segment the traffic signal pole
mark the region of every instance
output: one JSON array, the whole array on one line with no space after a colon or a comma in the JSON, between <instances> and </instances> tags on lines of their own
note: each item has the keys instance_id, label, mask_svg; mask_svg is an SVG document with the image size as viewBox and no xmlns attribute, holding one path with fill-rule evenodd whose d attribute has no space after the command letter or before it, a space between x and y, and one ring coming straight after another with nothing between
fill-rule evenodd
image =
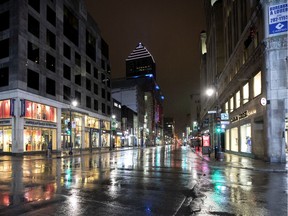
<instances>
[{"instance_id":1,"label":"traffic signal pole","mask_svg":"<svg viewBox=\"0 0 288 216\"><path fill-rule=\"evenodd\" d=\"M73 154L72 149L72 115L71 106L69 111L70 119L69 123L71 124L68 124L68 128L70 131L70 144L69 155L72 155Z\"/></svg>"}]
</instances>

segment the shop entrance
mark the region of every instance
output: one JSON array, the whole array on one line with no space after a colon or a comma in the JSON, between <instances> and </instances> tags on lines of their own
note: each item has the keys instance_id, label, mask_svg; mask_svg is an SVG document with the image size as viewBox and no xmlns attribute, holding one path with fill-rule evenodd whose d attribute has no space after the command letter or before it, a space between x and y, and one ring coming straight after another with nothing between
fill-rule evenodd
<instances>
[{"instance_id":1,"label":"shop entrance","mask_svg":"<svg viewBox=\"0 0 288 216\"><path fill-rule=\"evenodd\" d=\"M61 148L65 150L68 150L70 146L70 135L64 134L62 134L61 139Z\"/></svg>"}]
</instances>

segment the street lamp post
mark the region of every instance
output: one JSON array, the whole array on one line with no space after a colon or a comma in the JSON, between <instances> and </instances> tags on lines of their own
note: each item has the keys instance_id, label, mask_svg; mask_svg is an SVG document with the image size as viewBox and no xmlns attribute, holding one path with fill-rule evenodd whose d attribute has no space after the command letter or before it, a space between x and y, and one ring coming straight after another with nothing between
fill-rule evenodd
<instances>
[{"instance_id":1,"label":"street lamp post","mask_svg":"<svg viewBox=\"0 0 288 216\"><path fill-rule=\"evenodd\" d=\"M221 143L221 116L220 118L221 113L219 99L218 90L216 85L215 88L211 88L207 89L206 93L210 98L215 92L216 106L216 116L215 120L216 124L214 129L216 134L216 142L217 142L215 146L215 158L219 160L222 160L224 155L223 155Z\"/></svg>"},{"instance_id":2,"label":"street lamp post","mask_svg":"<svg viewBox=\"0 0 288 216\"><path fill-rule=\"evenodd\" d=\"M68 127L70 131L70 144L69 155L72 155L73 154L72 147L73 149L72 138L72 132L73 134L72 125L72 109L71 105L72 106L76 107L77 105L77 101L75 100L73 100L70 105L69 114L69 123Z\"/></svg>"}]
</instances>

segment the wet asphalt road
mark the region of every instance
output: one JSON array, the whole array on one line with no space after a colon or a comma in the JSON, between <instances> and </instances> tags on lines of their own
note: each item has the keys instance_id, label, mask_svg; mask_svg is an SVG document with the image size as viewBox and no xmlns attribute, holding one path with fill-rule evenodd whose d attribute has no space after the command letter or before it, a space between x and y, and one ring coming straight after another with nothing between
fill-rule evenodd
<instances>
[{"instance_id":1,"label":"wet asphalt road","mask_svg":"<svg viewBox=\"0 0 288 216\"><path fill-rule=\"evenodd\" d=\"M188 146L180 146L168 145L141 149L137 148L123 151L115 151L99 154L93 154L55 159L48 159L36 160L21 158L15 158L11 161L0 161L0 215L108 215L140 215L220 215L287 215L287 173L264 172L249 170L231 166L228 167L220 163L210 163L195 155Z\"/></svg>"}]
</instances>

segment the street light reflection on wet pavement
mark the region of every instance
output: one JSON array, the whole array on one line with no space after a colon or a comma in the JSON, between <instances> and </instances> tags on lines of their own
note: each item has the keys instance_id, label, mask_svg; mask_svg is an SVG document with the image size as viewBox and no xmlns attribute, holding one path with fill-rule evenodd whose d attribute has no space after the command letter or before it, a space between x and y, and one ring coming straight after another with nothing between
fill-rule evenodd
<instances>
[{"instance_id":1,"label":"street light reflection on wet pavement","mask_svg":"<svg viewBox=\"0 0 288 216\"><path fill-rule=\"evenodd\" d=\"M143 149L139 148L122 151L108 152L100 154L91 154L53 159L33 159L33 157L8 157L0 161L0 213L10 207L13 215L18 215L25 213L33 215L37 212L41 215L85 215L97 211L97 215L189 215L199 212L204 215L224 214L229 215L268 215L273 211L279 215L286 213L285 209L277 208L277 203L281 206L287 206L287 174L263 172L253 172L253 170L239 168L240 163L250 164L249 159L240 161L229 157L230 162L224 166L219 163L211 163L197 156L187 147L177 147L173 145ZM24 206L29 203L34 204L33 208Z\"/></svg>"}]
</instances>

